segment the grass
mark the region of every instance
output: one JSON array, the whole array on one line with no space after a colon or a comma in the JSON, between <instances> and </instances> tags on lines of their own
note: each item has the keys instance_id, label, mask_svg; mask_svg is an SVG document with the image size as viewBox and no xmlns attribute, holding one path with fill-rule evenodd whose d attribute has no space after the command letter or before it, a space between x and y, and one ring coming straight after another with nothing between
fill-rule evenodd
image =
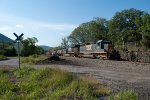
<instances>
[{"instance_id":1,"label":"grass","mask_svg":"<svg viewBox=\"0 0 150 100\"><path fill-rule=\"evenodd\" d=\"M109 100L137 100L137 95L132 92L133 91L126 91L113 95L109 97L111 93L110 89L109 89L105 86L94 80L90 80L89 78L80 78L78 77L74 74L58 69L52 69L48 68L40 69L39 70L29 67L21 67L21 70L17 69L10 70L4 69L0 69L0 99L11 100L22 100L20 99L29 100L35 99L52 100L71 100L69 99L78 100L96 100L100 97L104 97L107 96Z\"/></svg>"},{"instance_id":2,"label":"grass","mask_svg":"<svg viewBox=\"0 0 150 100\"><path fill-rule=\"evenodd\" d=\"M0 55L0 60L4 60L8 58L7 57L3 55Z\"/></svg>"},{"instance_id":3,"label":"grass","mask_svg":"<svg viewBox=\"0 0 150 100\"><path fill-rule=\"evenodd\" d=\"M131 90L125 90L127 91L122 91L116 94L109 97L109 100L138 100L138 95L135 91Z\"/></svg>"},{"instance_id":4,"label":"grass","mask_svg":"<svg viewBox=\"0 0 150 100\"><path fill-rule=\"evenodd\" d=\"M13 99L18 100L23 99L27 100L36 99L57 100L64 99L62 100L71 99L76 99L83 100L81 99L88 100L95 100L99 97L102 96L109 95L111 91L106 87L96 81L90 81L86 79L83 79L79 78L73 74L72 74L68 72L57 69L44 68L44 69L37 70L33 68L29 67L22 67L21 71L17 69L13 70L1 69L0 72L0 99Z\"/></svg>"},{"instance_id":5,"label":"grass","mask_svg":"<svg viewBox=\"0 0 150 100\"><path fill-rule=\"evenodd\" d=\"M21 63L24 64L36 64L41 62L46 59L47 59L47 57L43 55L31 55L33 56L26 57L22 57L21 59Z\"/></svg>"}]
</instances>

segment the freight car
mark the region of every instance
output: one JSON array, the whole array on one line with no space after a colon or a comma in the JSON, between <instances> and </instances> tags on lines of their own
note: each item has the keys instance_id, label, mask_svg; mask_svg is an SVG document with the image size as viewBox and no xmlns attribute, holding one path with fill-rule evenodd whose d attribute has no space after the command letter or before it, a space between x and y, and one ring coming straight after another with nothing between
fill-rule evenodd
<instances>
[{"instance_id":1,"label":"freight car","mask_svg":"<svg viewBox=\"0 0 150 100\"><path fill-rule=\"evenodd\" d=\"M120 56L118 52L115 52L117 51L113 49L113 46L111 41L104 40L100 40L95 43L88 43L84 45L76 45L72 47L71 47L66 50L67 52L62 53L64 54L68 54L70 56L80 57L91 56L94 58L110 59L116 60L117 58L117 60L120 59Z\"/></svg>"}]
</instances>

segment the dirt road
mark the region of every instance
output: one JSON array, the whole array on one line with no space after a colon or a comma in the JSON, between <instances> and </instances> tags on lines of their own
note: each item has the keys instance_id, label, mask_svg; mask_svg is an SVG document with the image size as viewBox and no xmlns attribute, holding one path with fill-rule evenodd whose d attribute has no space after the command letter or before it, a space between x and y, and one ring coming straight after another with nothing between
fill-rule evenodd
<instances>
[{"instance_id":1,"label":"dirt road","mask_svg":"<svg viewBox=\"0 0 150 100\"><path fill-rule=\"evenodd\" d=\"M18 58L14 57L10 58L7 59L9 60L4 60L0 61L0 67L5 66L15 67L18 66Z\"/></svg>"}]
</instances>

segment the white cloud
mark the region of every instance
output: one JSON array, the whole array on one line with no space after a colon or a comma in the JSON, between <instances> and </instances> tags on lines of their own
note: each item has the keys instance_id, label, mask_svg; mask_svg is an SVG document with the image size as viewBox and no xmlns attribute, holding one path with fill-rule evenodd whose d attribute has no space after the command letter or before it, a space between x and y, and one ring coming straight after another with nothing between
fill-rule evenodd
<instances>
[{"instance_id":1,"label":"white cloud","mask_svg":"<svg viewBox=\"0 0 150 100\"><path fill-rule=\"evenodd\" d=\"M18 24L14 26L17 28L24 28L24 25Z\"/></svg>"},{"instance_id":2,"label":"white cloud","mask_svg":"<svg viewBox=\"0 0 150 100\"><path fill-rule=\"evenodd\" d=\"M7 30L5 31L9 30L12 30L13 28L9 26L4 26L0 27L1 32L2 31Z\"/></svg>"}]
</instances>

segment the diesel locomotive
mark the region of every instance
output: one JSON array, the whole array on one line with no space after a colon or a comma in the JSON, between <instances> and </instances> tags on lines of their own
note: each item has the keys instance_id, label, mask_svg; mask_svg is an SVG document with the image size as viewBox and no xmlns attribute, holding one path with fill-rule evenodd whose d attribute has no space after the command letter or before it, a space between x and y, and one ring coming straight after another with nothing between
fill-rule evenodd
<instances>
[{"instance_id":1,"label":"diesel locomotive","mask_svg":"<svg viewBox=\"0 0 150 100\"><path fill-rule=\"evenodd\" d=\"M91 56L94 58L108 59L119 60L120 58L119 52L117 52L116 49L115 51L111 41L105 40L100 40L95 43L89 43L82 45L76 45L72 47L69 47L67 50L63 49L58 51L57 53L60 55L66 55L66 54L70 56L80 57Z\"/></svg>"}]
</instances>

